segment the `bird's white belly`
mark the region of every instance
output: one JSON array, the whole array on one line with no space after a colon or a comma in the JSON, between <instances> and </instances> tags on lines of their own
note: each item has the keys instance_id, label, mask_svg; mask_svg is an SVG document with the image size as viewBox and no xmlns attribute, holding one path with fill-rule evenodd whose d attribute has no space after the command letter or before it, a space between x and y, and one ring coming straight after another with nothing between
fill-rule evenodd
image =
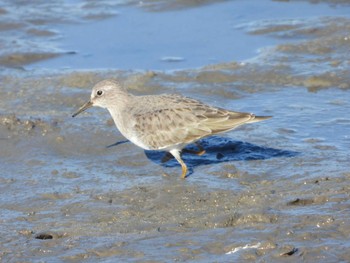
<instances>
[{"instance_id":1,"label":"bird's white belly","mask_svg":"<svg viewBox=\"0 0 350 263\"><path fill-rule=\"evenodd\" d=\"M155 148L150 145L141 138L136 132L133 128L133 120L126 120L122 118L121 119L119 115L112 115L112 111L111 114L116 126L123 136L136 145L146 150L158 150L169 151L175 149L181 151L181 149L185 147L186 144L180 143L173 145L163 145L165 146L159 148Z\"/></svg>"},{"instance_id":2,"label":"bird's white belly","mask_svg":"<svg viewBox=\"0 0 350 263\"><path fill-rule=\"evenodd\" d=\"M151 150L149 146L148 146L137 136L133 130L129 128L129 129L123 125L121 125L118 121L114 120L116 126L122 135L127 139L139 147L140 147L146 150Z\"/></svg>"},{"instance_id":3,"label":"bird's white belly","mask_svg":"<svg viewBox=\"0 0 350 263\"><path fill-rule=\"evenodd\" d=\"M136 136L134 135L135 136L130 136L128 137L124 135L127 139L128 139L133 143L138 146L146 150L153 150L143 142Z\"/></svg>"}]
</instances>

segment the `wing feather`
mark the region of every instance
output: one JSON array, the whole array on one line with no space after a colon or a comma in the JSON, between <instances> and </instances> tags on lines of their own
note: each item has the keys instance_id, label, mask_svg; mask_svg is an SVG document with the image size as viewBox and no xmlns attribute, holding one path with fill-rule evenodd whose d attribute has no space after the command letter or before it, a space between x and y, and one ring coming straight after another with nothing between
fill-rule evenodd
<instances>
[{"instance_id":1,"label":"wing feather","mask_svg":"<svg viewBox=\"0 0 350 263\"><path fill-rule=\"evenodd\" d=\"M143 112L134 112L134 130L138 138L145 143L152 149L163 149L175 145L187 144L195 141L207 136L231 130L245 123L254 121L255 115L249 113L229 111L221 108L217 108L204 104L199 101L189 98L176 95L161 95L159 96L143 96L139 103L144 103ZM139 110L139 107L134 108Z\"/></svg>"}]
</instances>

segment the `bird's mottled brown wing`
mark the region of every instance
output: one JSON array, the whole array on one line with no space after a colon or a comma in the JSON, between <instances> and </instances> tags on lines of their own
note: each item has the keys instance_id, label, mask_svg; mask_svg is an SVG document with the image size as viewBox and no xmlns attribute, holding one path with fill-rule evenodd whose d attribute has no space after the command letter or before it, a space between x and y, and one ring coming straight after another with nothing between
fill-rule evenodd
<instances>
[{"instance_id":1,"label":"bird's mottled brown wing","mask_svg":"<svg viewBox=\"0 0 350 263\"><path fill-rule=\"evenodd\" d=\"M148 97L142 102L148 104L146 112L135 112L134 117L135 121L134 130L137 134L138 138L144 142L152 149L159 149L166 148L172 145L183 144L187 144L209 135L227 131L232 129L254 118L254 115L246 113L233 112L222 109L209 106L193 99L175 95L163 95L158 97Z\"/></svg>"},{"instance_id":2,"label":"bird's mottled brown wing","mask_svg":"<svg viewBox=\"0 0 350 263\"><path fill-rule=\"evenodd\" d=\"M134 129L138 135L139 139L146 143L149 146L154 149L158 149L167 148L168 146L192 142L211 134L211 130L199 123L195 115L191 114L191 110L180 108L178 109L166 109L153 112L152 113L142 114L136 117L136 121Z\"/></svg>"}]
</instances>

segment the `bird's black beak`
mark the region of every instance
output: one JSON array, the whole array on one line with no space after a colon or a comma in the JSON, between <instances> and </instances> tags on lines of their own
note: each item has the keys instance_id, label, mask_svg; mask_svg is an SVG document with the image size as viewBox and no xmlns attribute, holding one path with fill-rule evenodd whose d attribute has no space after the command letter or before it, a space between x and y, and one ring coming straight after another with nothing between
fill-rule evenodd
<instances>
[{"instance_id":1,"label":"bird's black beak","mask_svg":"<svg viewBox=\"0 0 350 263\"><path fill-rule=\"evenodd\" d=\"M90 101L87 102L80 107L77 112L72 115L72 117L75 117L76 116L87 109L93 106L93 103Z\"/></svg>"}]
</instances>

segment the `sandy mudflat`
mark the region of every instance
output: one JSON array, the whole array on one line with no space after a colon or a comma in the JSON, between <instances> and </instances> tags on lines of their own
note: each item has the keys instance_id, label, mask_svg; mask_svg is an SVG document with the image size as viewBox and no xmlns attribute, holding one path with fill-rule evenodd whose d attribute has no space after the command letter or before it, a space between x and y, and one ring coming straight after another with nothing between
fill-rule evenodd
<instances>
[{"instance_id":1,"label":"sandy mudflat","mask_svg":"<svg viewBox=\"0 0 350 263\"><path fill-rule=\"evenodd\" d=\"M350 258L350 151L350 79L349 71L350 51L350 6L340 1L254 1L215 1L185 1L142 1L132 1L116 4L112 1L60 1L56 3L26 4L14 1L0 5L0 189L0 262L170 262L174 261L217 262L348 262ZM274 116L271 120L244 126L225 135L208 138L201 142L208 152L200 157L184 154L184 158L192 173L185 181L180 179L181 167L173 160L161 165L163 153L144 151L124 139L115 128L107 111L93 108L74 119L70 115L89 98L92 85L105 78L120 78L134 94L181 93L224 108ZM94 49L79 32L99 35L103 40ZM188 30L177 28L172 20L188 24ZM118 32L129 32L129 37L121 40ZM152 37L155 31L161 35Z\"/></svg>"}]
</instances>

